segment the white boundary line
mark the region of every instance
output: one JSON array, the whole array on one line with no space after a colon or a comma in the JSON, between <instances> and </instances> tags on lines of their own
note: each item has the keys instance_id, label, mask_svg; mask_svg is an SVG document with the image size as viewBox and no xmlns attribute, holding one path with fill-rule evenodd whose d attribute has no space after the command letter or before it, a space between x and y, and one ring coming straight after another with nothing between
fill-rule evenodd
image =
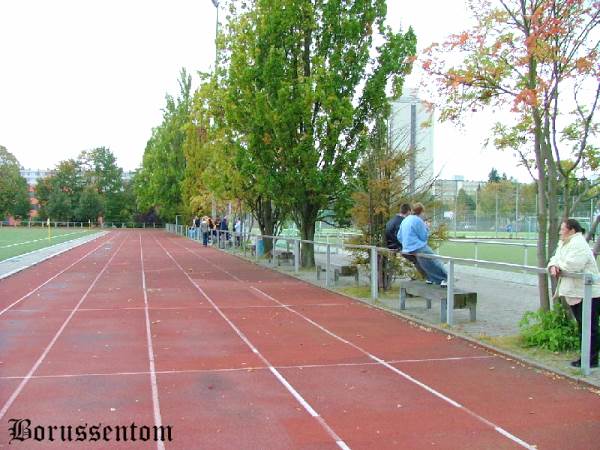
<instances>
[{"instance_id":1,"label":"white boundary line","mask_svg":"<svg viewBox=\"0 0 600 450\"><path fill-rule=\"evenodd\" d=\"M34 262L0 275L0 280L7 278L17 273L34 266L54 257L76 248L89 242L91 242L107 234L106 232L99 232L89 235L91 239L84 239L89 236L84 236L80 238L74 239L56 244L19 255L0 261L0 265L8 261L26 256L28 256L38 252L42 252L57 246L65 244L70 242L76 244L67 248L48 255ZM75 242L79 239L83 240L80 242Z\"/></svg>"},{"instance_id":2,"label":"white boundary line","mask_svg":"<svg viewBox=\"0 0 600 450\"><path fill-rule=\"evenodd\" d=\"M0 246L0 249L15 247L16 246L28 244L36 242L43 241L49 239L57 239L61 237L68 236L75 234L83 234L83 232L73 232L71 233L61 234L53 236L27 241L15 243L3 246ZM69 241L68 239L67 241L63 241L65 242Z\"/></svg>"},{"instance_id":3,"label":"white boundary line","mask_svg":"<svg viewBox=\"0 0 600 450\"><path fill-rule=\"evenodd\" d=\"M160 404L158 394L157 380L156 376L154 354L151 330L150 323L146 282L144 267L143 252L141 232L139 233L140 255L141 265L142 283L144 298L146 326L147 343L149 363L150 376L152 396L155 426L160 429L162 426L162 419L160 409ZM163 440L157 440L157 450L164 450L165 446Z\"/></svg>"},{"instance_id":4,"label":"white boundary line","mask_svg":"<svg viewBox=\"0 0 600 450\"><path fill-rule=\"evenodd\" d=\"M255 290L290 312L294 313L312 325L334 338L350 346L359 351L374 361L380 364L409 381L415 384L451 405L464 411L469 415L481 422L491 427L500 434L525 448L532 450L536 450L536 447L524 441L466 407L406 373L398 369L382 359L372 354L355 344L337 335L301 313L288 307L263 291L251 285L249 288ZM240 279L219 266L204 258L191 250L185 246L179 245L184 249L202 259L230 276L239 282L245 283Z\"/></svg>"},{"instance_id":5,"label":"white boundary line","mask_svg":"<svg viewBox=\"0 0 600 450\"><path fill-rule=\"evenodd\" d=\"M248 367L202 369L170 370L154 371L155 374L175 374L215 373L226 372L250 372L260 370L267 370L269 367L261 366L250 366ZM139 372L121 372L99 373L66 374L48 375L34 375L29 378L33 379L71 378L86 377L96 377L113 376L150 375L152 371L143 371ZM315 368L330 368L370 366L379 365L379 362L363 362L359 363L343 363L321 364L273 366L279 370L286 370L299 369L303 370ZM451 362L475 359L491 359L495 356L478 356L474 357L464 357L436 358L417 360L413 359L407 360L394 360L386 361L390 364L413 363L437 361L447 361ZM22 376L0 376L0 380L19 380L25 378Z\"/></svg>"},{"instance_id":6,"label":"white boundary line","mask_svg":"<svg viewBox=\"0 0 600 450\"><path fill-rule=\"evenodd\" d=\"M4 405L0 411L0 420L2 419L10 407L41 364L72 318L75 314L80 306L85 300L97 282L106 270L123 245L126 239L123 239L120 245L109 259L88 288L72 311L63 323L41 355Z\"/></svg>"},{"instance_id":7,"label":"white boundary line","mask_svg":"<svg viewBox=\"0 0 600 450\"><path fill-rule=\"evenodd\" d=\"M116 235L103 242L99 245L59 272L14 302L0 311L0 316L17 304L19 303L59 276L87 257L93 253L101 247L116 238ZM65 252L72 249L72 247L63 251ZM55 256L59 253L51 256Z\"/></svg>"},{"instance_id":8,"label":"white boundary line","mask_svg":"<svg viewBox=\"0 0 600 450\"><path fill-rule=\"evenodd\" d=\"M336 443L338 447L344 450L349 450L349 447L313 408L280 373L260 352L241 331L221 310L214 302L204 291L189 275L159 241L154 237L155 241L163 250L180 270L196 288L211 304L217 312L238 335L243 342L259 357L277 379L314 419L318 421L322 427Z\"/></svg>"}]
</instances>

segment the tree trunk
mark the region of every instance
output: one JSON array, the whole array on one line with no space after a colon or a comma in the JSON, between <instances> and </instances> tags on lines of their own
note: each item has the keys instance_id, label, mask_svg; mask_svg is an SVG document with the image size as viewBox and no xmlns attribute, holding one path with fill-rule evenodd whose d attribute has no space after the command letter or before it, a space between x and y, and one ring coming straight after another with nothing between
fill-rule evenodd
<instances>
[{"instance_id":1,"label":"tree trunk","mask_svg":"<svg viewBox=\"0 0 600 450\"><path fill-rule=\"evenodd\" d=\"M547 261L546 243L547 239L547 211L546 192L547 188L546 159L543 149L542 136L542 121L538 111L534 109L534 120L535 126L534 145L536 164L538 172L537 186L538 198L538 219L537 259L538 267L546 267ZM546 274L538 274L538 292L540 304L540 309L547 311L550 309L550 301L548 289L548 278Z\"/></svg>"},{"instance_id":2,"label":"tree trunk","mask_svg":"<svg viewBox=\"0 0 600 450\"><path fill-rule=\"evenodd\" d=\"M303 268L309 268L315 266L314 250L314 244L310 243L302 243L301 258L301 264ZM307 240L314 241L315 230L315 226L316 220L311 220L305 217L302 217L302 222L299 226L301 238L303 240Z\"/></svg>"},{"instance_id":3,"label":"tree trunk","mask_svg":"<svg viewBox=\"0 0 600 450\"><path fill-rule=\"evenodd\" d=\"M259 227L262 235L266 235L273 236L275 228L275 221L273 215L272 203L270 199L259 199L258 201L260 204L258 210L257 219L259 223ZM273 243L272 239L263 239L265 255L269 255L273 248Z\"/></svg>"}]
</instances>

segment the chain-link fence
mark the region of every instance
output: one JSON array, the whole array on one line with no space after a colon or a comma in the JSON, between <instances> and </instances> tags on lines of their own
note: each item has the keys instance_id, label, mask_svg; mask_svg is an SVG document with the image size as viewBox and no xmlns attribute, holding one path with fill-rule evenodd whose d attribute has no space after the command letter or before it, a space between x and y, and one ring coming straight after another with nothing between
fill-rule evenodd
<instances>
[{"instance_id":1,"label":"chain-link fence","mask_svg":"<svg viewBox=\"0 0 600 450\"><path fill-rule=\"evenodd\" d=\"M521 184L505 180L496 183L456 180L436 180L432 190L434 201L433 211L428 211L435 225L445 224L453 237L492 237L496 238L505 237L535 239L537 232L538 199L535 184ZM600 213L599 197L578 200L578 196L560 196L558 200L559 212L564 211L565 203L569 206L570 212L569 216L577 219L585 229L589 229L594 217Z\"/></svg>"}]
</instances>

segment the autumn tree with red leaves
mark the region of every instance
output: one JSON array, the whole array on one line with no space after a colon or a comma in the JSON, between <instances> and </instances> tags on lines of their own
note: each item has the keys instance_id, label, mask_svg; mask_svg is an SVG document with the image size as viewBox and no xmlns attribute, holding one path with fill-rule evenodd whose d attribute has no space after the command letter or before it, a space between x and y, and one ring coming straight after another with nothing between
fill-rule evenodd
<instances>
[{"instance_id":1,"label":"autumn tree with red leaves","mask_svg":"<svg viewBox=\"0 0 600 450\"><path fill-rule=\"evenodd\" d=\"M497 148L513 150L537 183L539 232L538 237L537 260L539 267L545 267L548 258L556 249L561 218L569 216L571 204L559 208L558 191L568 195L572 180L586 178L600 168L600 153L593 141L599 130L598 122L594 120L600 93L599 25L600 2L587 0L501 0L497 1L473 0L468 3L475 19L473 28L460 34L451 36L445 43L432 45L423 55L422 64L435 86L436 94L446 102L438 106L442 120L460 121L464 113L490 109L507 119L494 125L493 140ZM548 282L545 275L539 275L540 307L549 310ZM578 200L589 194L589 190L599 188L597 181L585 184L590 187L580 194Z\"/></svg>"}]
</instances>

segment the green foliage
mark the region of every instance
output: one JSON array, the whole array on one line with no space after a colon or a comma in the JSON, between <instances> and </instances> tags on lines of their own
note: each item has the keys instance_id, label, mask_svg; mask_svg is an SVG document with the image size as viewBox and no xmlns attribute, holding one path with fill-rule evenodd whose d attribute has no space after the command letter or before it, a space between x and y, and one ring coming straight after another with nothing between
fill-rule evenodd
<instances>
[{"instance_id":1,"label":"green foliage","mask_svg":"<svg viewBox=\"0 0 600 450\"><path fill-rule=\"evenodd\" d=\"M191 76L182 68L179 83L181 96L175 99L168 94L166 98L166 106L163 112L163 122L154 129L145 149L142 165L137 174L134 182L139 208L143 210L148 210L153 208L158 211L161 217L170 220L174 220L175 215L183 209L181 184L183 179L186 165L183 148L186 135L185 127L189 120L192 101L191 88Z\"/></svg>"},{"instance_id":2,"label":"green foliage","mask_svg":"<svg viewBox=\"0 0 600 450\"><path fill-rule=\"evenodd\" d=\"M75 211L75 215L79 221L86 221L90 220L96 222L98 218L102 213L104 209L104 198L92 187L88 187L81 193L78 205Z\"/></svg>"},{"instance_id":3,"label":"green foliage","mask_svg":"<svg viewBox=\"0 0 600 450\"><path fill-rule=\"evenodd\" d=\"M316 222L328 211L347 216L351 191L350 180L354 177L357 162L367 146L369 131L376 118L389 111L387 90L391 87L395 95L400 95L404 76L409 72L416 49L416 39L413 32L395 33L385 26L386 4L384 0L359 0L327 2L276 0L256 0L251 10L241 14L232 22L227 48L229 57L227 119L239 141L237 164L243 178L256 177L260 196L276 207L289 207L303 239L313 240ZM312 249L304 248L302 266L312 265ZM375 35L379 35L382 43L370 56Z\"/></svg>"},{"instance_id":4,"label":"green foliage","mask_svg":"<svg viewBox=\"0 0 600 450\"><path fill-rule=\"evenodd\" d=\"M30 210L30 204L28 194L28 189L26 180L20 174L20 166L18 160L4 147L0 145L0 219L7 217L9 215L19 218L27 217Z\"/></svg>"},{"instance_id":5,"label":"green foliage","mask_svg":"<svg viewBox=\"0 0 600 450\"><path fill-rule=\"evenodd\" d=\"M579 348L579 335L576 322L571 319L564 308L561 303L557 303L553 310L546 311L540 310L536 312L529 311L525 313L519 324L521 331L521 336L524 346L529 347L540 347L552 351L562 351L575 350Z\"/></svg>"}]
</instances>

